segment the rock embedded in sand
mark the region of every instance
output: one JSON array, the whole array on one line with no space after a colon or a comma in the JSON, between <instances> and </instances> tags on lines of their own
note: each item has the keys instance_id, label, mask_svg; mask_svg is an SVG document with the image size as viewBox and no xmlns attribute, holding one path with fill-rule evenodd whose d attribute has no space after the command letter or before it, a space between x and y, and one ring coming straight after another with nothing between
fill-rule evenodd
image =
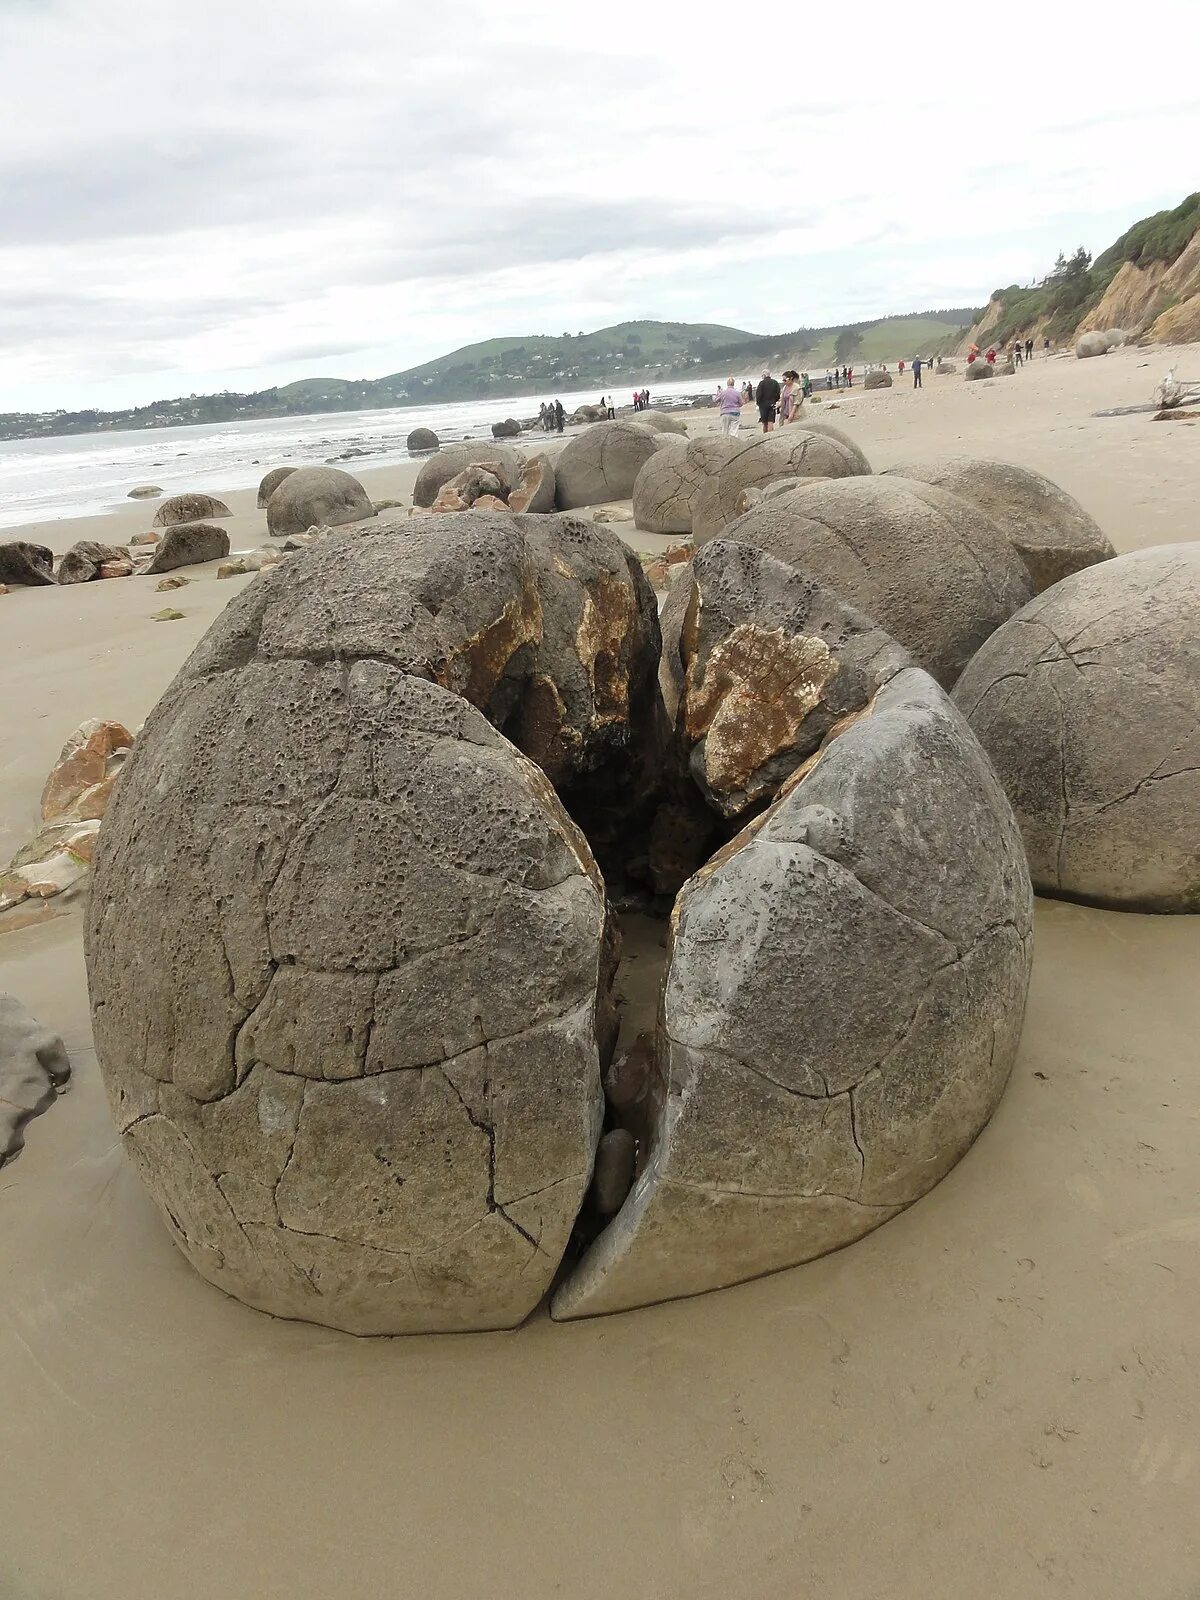
<instances>
[{"instance_id":1,"label":"rock embedded in sand","mask_svg":"<svg viewBox=\"0 0 1200 1600\"><path fill-rule=\"evenodd\" d=\"M0 1166L23 1147L25 1125L53 1102L70 1077L70 1062L62 1039L36 1021L12 995L0 992Z\"/></svg>"},{"instance_id":2,"label":"rock embedded in sand","mask_svg":"<svg viewBox=\"0 0 1200 1600\"><path fill-rule=\"evenodd\" d=\"M871 618L947 689L985 639L1032 597L1032 586L1025 566L996 524L979 508L944 489L898 477L852 477L806 485L802 492L765 502L734 521L726 537L755 546L804 571Z\"/></svg>"},{"instance_id":3,"label":"rock embedded in sand","mask_svg":"<svg viewBox=\"0 0 1200 1600\"><path fill-rule=\"evenodd\" d=\"M1106 333L1098 331L1082 334L1076 342L1075 353L1077 358L1088 358L1106 354L1109 347Z\"/></svg>"},{"instance_id":4,"label":"rock embedded in sand","mask_svg":"<svg viewBox=\"0 0 1200 1600\"><path fill-rule=\"evenodd\" d=\"M86 540L75 543L61 558L57 575L58 584L71 584L95 581L103 576L128 575L133 571L126 549ZM124 569L106 574L101 570L105 567Z\"/></svg>"},{"instance_id":5,"label":"rock embedded in sand","mask_svg":"<svg viewBox=\"0 0 1200 1600\"><path fill-rule=\"evenodd\" d=\"M859 475L867 471L865 459L856 446L847 447L834 434L836 430L816 432L795 424L782 431L754 439L735 448L700 485L693 506L693 534L698 545L722 534L737 517L740 497L747 488L764 485L783 478L820 478L841 479Z\"/></svg>"},{"instance_id":6,"label":"rock embedded in sand","mask_svg":"<svg viewBox=\"0 0 1200 1600\"><path fill-rule=\"evenodd\" d=\"M151 485L139 485L128 491L127 497L137 499L155 498L162 495L163 491L159 486Z\"/></svg>"},{"instance_id":7,"label":"rock embedded in sand","mask_svg":"<svg viewBox=\"0 0 1200 1600\"><path fill-rule=\"evenodd\" d=\"M44 586L56 583L53 568L54 555L49 548L27 541L8 541L0 544L0 582L13 586Z\"/></svg>"},{"instance_id":8,"label":"rock embedded in sand","mask_svg":"<svg viewBox=\"0 0 1200 1600\"><path fill-rule=\"evenodd\" d=\"M512 417L491 424L491 432L494 439L514 438L519 436L521 432L521 426L520 421Z\"/></svg>"},{"instance_id":9,"label":"rock embedded in sand","mask_svg":"<svg viewBox=\"0 0 1200 1600\"><path fill-rule=\"evenodd\" d=\"M675 435L687 436L687 426L682 417L661 411L647 411L637 414L638 425L649 427L655 431Z\"/></svg>"},{"instance_id":10,"label":"rock embedded in sand","mask_svg":"<svg viewBox=\"0 0 1200 1600\"><path fill-rule=\"evenodd\" d=\"M506 486L511 489L518 483L525 456L508 445L479 441L441 447L419 469L413 492L413 507L431 508L441 486L470 465L485 463L498 472Z\"/></svg>"},{"instance_id":11,"label":"rock embedded in sand","mask_svg":"<svg viewBox=\"0 0 1200 1600\"><path fill-rule=\"evenodd\" d=\"M156 527L169 527L180 524L194 523L209 518L221 518L233 515L230 509L221 499L202 493L188 493L169 497L158 509L153 520Z\"/></svg>"},{"instance_id":12,"label":"rock embedded in sand","mask_svg":"<svg viewBox=\"0 0 1200 1600\"><path fill-rule=\"evenodd\" d=\"M1021 827L1036 889L1116 909L1164 912L1200 912L1200 855L1197 844L1200 809L1200 543L1142 549L1075 572L1035 599L993 635L964 672L954 695L1004 783Z\"/></svg>"},{"instance_id":13,"label":"rock embedded in sand","mask_svg":"<svg viewBox=\"0 0 1200 1600\"><path fill-rule=\"evenodd\" d=\"M287 466L273 469L264 475L260 481L257 492L256 505L259 510L265 508L271 496L283 481L298 469Z\"/></svg>"},{"instance_id":14,"label":"rock embedded in sand","mask_svg":"<svg viewBox=\"0 0 1200 1600\"><path fill-rule=\"evenodd\" d=\"M630 499L639 470L666 441L663 435L639 421L599 421L568 442L556 458L555 466L557 503L560 509L567 510Z\"/></svg>"},{"instance_id":15,"label":"rock embedded in sand","mask_svg":"<svg viewBox=\"0 0 1200 1600\"><path fill-rule=\"evenodd\" d=\"M510 1326L522 1321L551 1284L591 1180L602 1115L601 1049L613 962L603 883L584 837L550 786L625 789L634 717L648 717L658 640L656 608L633 557L613 535L574 518L470 512L334 534L239 594L223 612L150 717L101 836L86 939L98 1055L122 1141L182 1250L205 1277L252 1306L365 1334Z\"/></svg>"},{"instance_id":16,"label":"rock embedded in sand","mask_svg":"<svg viewBox=\"0 0 1200 1600\"><path fill-rule=\"evenodd\" d=\"M876 370L867 373L863 380L863 387L867 390L873 390L892 387L893 382L892 377L888 372L881 370Z\"/></svg>"},{"instance_id":17,"label":"rock embedded in sand","mask_svg":"<svg viewBox=\"0 0 1200 1600\"><path fill-rule=\"evenodd\" d=\"M302 533L315 524L339 526L361 522L375 516L374 506L360 482L350 474L339 469L325 466L301 468L288 475L271 494L266 507L268 533L274 536Z\"/></svg>"},{"instance_id":18,"label":"rock embedded in sand","mask_svg":"<svg viewBox=\"0 0 1200 1600\"><path fill-rule=\"evenodd\" d=\"M424 427L418 427L410 432L407 437L406 446L410 453L422 453L437 450L440 442L437 434L431 429Z\"/></svg>"},{"instance_id":19,"label":"rock embedded in sand","mask_svg":"<svg viewBox=\"0 0 1200 1600\"><path fill-rule=\"evenodd\" d=\"M996 365L995 370L997 376L1014 376L1016 370L1014 362L1011 360Z\"/></svg>"},{"instance_id":20,"label":"rock embedded in sand","mask_svg":"<svg viewBox=\"0 0 1200 1600\"><path fill-rule=\"evenodd\" d=\"M161 537L157 532L151 531L146 532L130 537L129 544L132 549L157 545L160 541Z\"/></svg>"},{"instance_id":21,"label":"rock embedded in sand","mask_svg":"<svg viewBox=\"0 0 1200 1600\"><path fill-rule=\"evenodd\" d=\"M1031 961L1032 896L1019 832L995 775L963 719L926 674L906 668L785 785L778 799L689 881L675 905L655 1064L660 1107L647 1158L621 1210L554 1294L550 1314L559 1319L610 1312L726 1285L819 1256L864 1235L932 1188L968 1150L1001 1097L1019 1042Z\"/></svg>"},{"instance_id":22,"label":"rock embedded in sand","mask_svg":"<svg viewBox=\"0 0 1200 1600\"><path fill-rule=\"evenodd\" d=\"M156 546L146 572L153 575L168 572L181 567L217 560L229 554L230 542L228 532L214 525L203 523L190 523L170 527Z\"/></svg>"},{"instance_id":23,"label":"rock embedded in sand","mask_svg":"<svg viewBox=\"0 0 1200 1600\"><path fill-rule=\"evenodd\" d=\"M905 463L885 470L881 477L896 476L940 487L980 507L1010 541L1031 575L1035 594L1039 593L1070 573L1112 558L1115 549L1096 523L1070 495L1036 472L1010 463L972 458L952 457Z\"/></svg>"},{"instance_id":24,"label":"rock embedded in sand","mask_svg":"<svg viewBox=\"0 0 1200 1600\"><path fill-rule=\"evenodd\" d=\"M977 359L972 362L968 362L965 372L965 381L975 381L983 379L991 379L994 375L994 366L982 359Z\"/></svg>"}]
</instances>

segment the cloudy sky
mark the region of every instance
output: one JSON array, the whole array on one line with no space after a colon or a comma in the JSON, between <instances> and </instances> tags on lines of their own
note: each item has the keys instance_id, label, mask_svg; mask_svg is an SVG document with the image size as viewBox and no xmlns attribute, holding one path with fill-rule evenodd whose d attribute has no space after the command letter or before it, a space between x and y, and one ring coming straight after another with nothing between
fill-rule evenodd
<instances>
[{"instance_id":1,"label":"cloudy sky","mask_svg":"<svg viewBox=\"0 0 1200 1600\"><path fill-rule=\"evenodd\" d=\"M0 410L125 404L191 391L251 389L308 375L379 376L492 334L575 331L635 317L717 321L763 333L942 305L981 303L997 285L1041 275L1060 248L1102 248L1140 215L1176 203L1200 181L1200 0L1157 0L1123 43L1074 0L1008 0L999 8L947 0L751 4L744 0L452 0L202 0L0 0L0 58L6 68L0 162Z\"/></svg>"}]
</instances>

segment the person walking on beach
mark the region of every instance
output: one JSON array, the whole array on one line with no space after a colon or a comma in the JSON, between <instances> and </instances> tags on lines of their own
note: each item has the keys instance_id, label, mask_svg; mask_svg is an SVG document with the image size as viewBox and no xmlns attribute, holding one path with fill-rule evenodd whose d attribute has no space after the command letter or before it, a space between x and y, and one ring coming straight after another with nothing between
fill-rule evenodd
<instances>
[{"instance_id":1,"label":"person walking on beach","mask_svg":"<svg viewBox=\"0 0 1200 1600\"><path fill-rule=\"evenodd\" d=\"M755 392L763 434L768 434L774 430L777 407L781 392L779 383L770 375L769 371L765 369Z\"/></svg>"},{"instance_id":2,"label":"person walking on beach","mask_svg":"<svg viewBox=\"0 0 1200 1600\"><path fill-rule=\"evenodd\" d=\"M560 435L564 429L565 412L560 399L556 399L553 405L553 410L556 430Z\"/></svg>"},{"instance_id":3,"label":"person walking on beach","mask_svg":"<svg viewBox=\"0 0 1200 1600\"><path fill-rule=\"evenodd\" d=\"M792 372L788 371L783 374L784 380L780 394L779 411L779 418L781 425L785 426L793 420L795 397L794 380Z\"/></svg>"},{"instance_id":4,"label":"person walking on beach","mask_svg":"<svg viewBox=\"0 0 1200 1600\"><path fill-rule=\"evenodd\" d=\"M742 397L736 387L734 378L730 375L723 389L719 391L718 404L720 422L724 433L728 436L735 436L739 430L742 404Z\"/></svg>"},{"instance_id":5,"label":"person walking on beach","mask_svg":"<svg viewBox=\"0 0 1200 1600\"><path fill-rule=\"evenodd\" d=\"M922 374L923 360L919 355L914 357L912 362L913 382L914 389L923 387L922 378Z\"/></svg>"},{"instance_id":6,"label":"person walking on beach","mask_svg":"<svg viewBox=\"0 0 1200 1600\"><path fill-rule=\"evenodd\" d=\"M544 432L548 430L548 408L546 402L541 402L539 409L539 418L540 424Z\"/></svg>"},{"instance_id":7,"label":"person walking on beach","mask_svg":"<svg viewBox=\"0 0 1200 1600\"><path fill-rule=\"evenodd\" d=\"M1033 357L1034 342L1032 337L1028 337L1025 342L1025 354L1026 360L1031 361Z\"/></svg>"}]
</instances>

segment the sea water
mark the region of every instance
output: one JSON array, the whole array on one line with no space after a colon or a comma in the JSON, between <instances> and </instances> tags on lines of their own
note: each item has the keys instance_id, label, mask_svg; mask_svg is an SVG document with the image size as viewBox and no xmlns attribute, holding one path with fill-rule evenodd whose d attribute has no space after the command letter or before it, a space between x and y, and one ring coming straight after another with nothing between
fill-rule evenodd
<instances>
[{"instance_id":1,"label":"sea water","mask_svg":"<svg viewBox=\"0 0 1200 1600\"><path fill-rule=\"evenodd\" d=\"M554 395L529 395L372 410L75 435L34 440L0 441L0 527L98 514L126 503L129 489L141 484L155 484L167 494L198 490L216 491L252 487L272 467L325 464L328 460L350 472L409 460L405 438L415 427L430 427L443 443L491 436L491 423L512 416L523 419L537 414L540 402L554 400ZM713 379L681 379L652 392L652 401L686 400L715 390ZM581 405L599 401L599 389L558 395L568 414ZM366 452L343 461L334 460L349 448ZM632 395L617 391L615 404L629 406Z\"/></svg>"}]
</instances>

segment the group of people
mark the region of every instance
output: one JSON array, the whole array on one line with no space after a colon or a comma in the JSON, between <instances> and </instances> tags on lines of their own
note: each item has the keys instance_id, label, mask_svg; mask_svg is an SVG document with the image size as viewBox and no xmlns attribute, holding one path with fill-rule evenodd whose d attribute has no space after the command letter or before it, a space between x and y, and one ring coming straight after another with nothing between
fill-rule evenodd
<instances>
[{"instance_id":1,"label":"group of people","mask_svg":"<svg viewBox=\"0 0 1200 1600\"><path fill-rule=\"evenodd\" d=\"M747 382L739 386L731 375L717 393L717 404L721 426L727 435L735 435L740 427L741 413L744 404L753 403L757 405L763 434L773 432L777 421L783 424L793 421L799 416L802 404L812 391L812 383L809 374L790 369L783 373L782 385L765 369L756 387Z\"/></svg>"},{"instance_id":2,"label":"group of people","mask_svg":"<svg viewBox=\"0 0 1200 1600\"><path fill-rule=\"evenodd\" d=\"M553 403L542 402L539 408L539 419L544 432L556 432L561 434L564 430L565 412L560 400L556 399ZM610 410L609 417L614 414Z\"/></svg>"},{"instance_id":3,"label":"group of people","mask_svg":"<svg viewBox=\"0 0 1200 1600\"><path fill-rule=\"evenodd\" d=\"M635 412L649 409L650 403L650 393L649 388L633 392L633 405Z\"/></svg>"}]
</instances>

